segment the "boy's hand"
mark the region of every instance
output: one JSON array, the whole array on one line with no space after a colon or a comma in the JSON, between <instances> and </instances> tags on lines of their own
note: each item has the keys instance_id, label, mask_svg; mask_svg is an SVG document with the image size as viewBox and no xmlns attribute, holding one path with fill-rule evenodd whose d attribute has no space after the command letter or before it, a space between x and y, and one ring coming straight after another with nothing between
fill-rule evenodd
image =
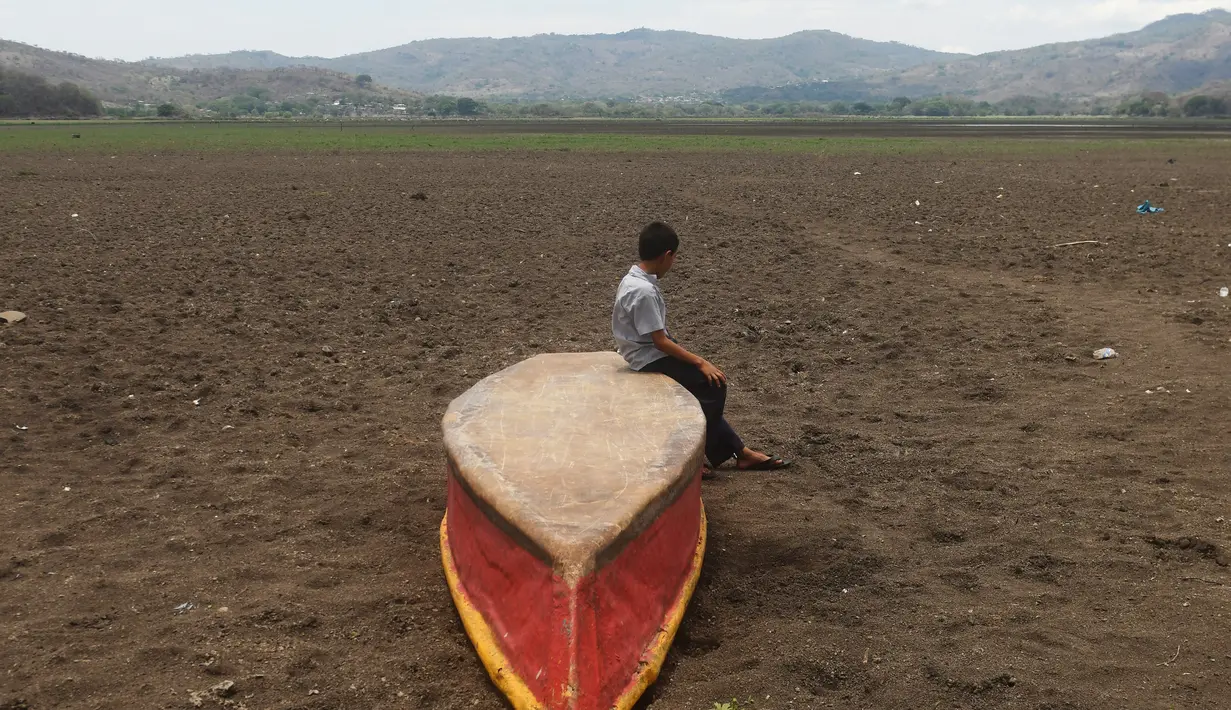
<instances>
[{"instance_id":1,"label":"boy's hand","mask_svg":"<svg viewBox=\"0 0 1231 710\"><path fill-rule=\"evenodd\" d=\"M706 360L690 352L667 335L665 330L657 330L650 335L656 349L670 356L687 363L692 363L696 366L711 385L720 387L725 386L727 379L724 373Z\"/></svg>"},{"instance_id":2,"label":"boy's hand","mask_svg":"<svg viewBox=\"0 0 1231 710\"><path fill-rule=\"evenodd\" d=\"M720 387L725 386L727 379L724 373L708 361L701 359L698 367L705 378L709 381L711 385Z\"/></svg>"}]
</instances>

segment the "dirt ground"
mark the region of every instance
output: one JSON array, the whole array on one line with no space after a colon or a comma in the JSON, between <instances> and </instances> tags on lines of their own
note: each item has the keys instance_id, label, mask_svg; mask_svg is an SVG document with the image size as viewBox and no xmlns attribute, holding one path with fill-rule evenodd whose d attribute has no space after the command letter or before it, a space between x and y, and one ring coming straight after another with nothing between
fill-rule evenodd
<instances>
[{"instance_id":1,"label":"dirt ground","mask_svg":"<svg viewBox=\"0 0 1231 710\"><path fill-rule=\"evenodd\" d=\"M21 309L30 319L0 331L0 709L21 708L504 708L464 635L444 585L436 539L445 493L439 420L448 402L480 377L538 352L610 349L609 304L644 221L669 219L685 239L677 269L664 282L674 334L732 376L730 419L751 443L799 461L791 473L726 474L704 488L712 535L701 583L662 676L642 707L703 710L736 696L744 708L1227 708L1231 702L1231 505L1231 301L1217 294L1231 279L1231 147L1197 142L1108 152L824 156L702 153L592 154L586 152L362 155L5 156L0 173L0 310ZM1168 211L1139 217L1132 207L1148 197ZM1110 345L1120 358L1096 363L1091 352ZM230 697L205 691L232 680Z\"/></svg>"}]
</instances>

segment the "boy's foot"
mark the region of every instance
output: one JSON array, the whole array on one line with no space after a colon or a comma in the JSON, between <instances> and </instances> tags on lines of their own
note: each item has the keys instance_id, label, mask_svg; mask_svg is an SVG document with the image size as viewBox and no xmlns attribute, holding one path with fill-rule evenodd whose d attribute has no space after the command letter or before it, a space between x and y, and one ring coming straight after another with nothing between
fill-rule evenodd
<instances>
[{"instance_id":1,"label":"boy's foot","mask_svg":"<svg viewBox=\"0 0 1231 710\"><path fill-rule=\"evenodd\" d=\"M745 448L737 457L736 465L739 470L746 471L768 471L781 469L789 467L792 462L781 458Z\"/></svg>"}]
</instances>

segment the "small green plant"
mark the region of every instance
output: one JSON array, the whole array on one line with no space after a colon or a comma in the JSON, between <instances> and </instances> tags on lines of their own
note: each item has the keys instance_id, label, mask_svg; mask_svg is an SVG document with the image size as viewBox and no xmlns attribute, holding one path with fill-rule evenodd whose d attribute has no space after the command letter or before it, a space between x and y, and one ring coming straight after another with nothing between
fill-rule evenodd
<instances>
[{"instance_id":1,"label":"small green plant","mask_svg":"<svg viewBox=\"0 0 1231 710\"><path fill-rule=\"evenodd\" d=\"M749 710L747 705L741 706L738 700L733 698L730 702L716 702L714 705L714 710ZM746 702L750 705L752 701L750 700Z\"/></svg>"}]
</instances>

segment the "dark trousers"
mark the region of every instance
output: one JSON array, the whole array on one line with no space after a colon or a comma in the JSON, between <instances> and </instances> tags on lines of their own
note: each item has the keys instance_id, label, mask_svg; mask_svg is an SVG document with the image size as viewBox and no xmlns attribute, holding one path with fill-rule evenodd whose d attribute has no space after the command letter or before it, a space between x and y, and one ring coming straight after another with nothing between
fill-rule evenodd
<instances>
[{"instance_id":1,"label":"dark trousers","mask_svg":"<svg viewBox=\"0 0 1231 710\"><path fill-rule=\"evenodd\" d=\"M668 356L655 361L640 371L663 374L674 380L696 397L706 418L707 426L705 448L706 457L711 465L717 467L744 450L744 443L723 417L727 392L727 387L711 385L698 368L675 358Z\"/></svg>"}]
</instances>

